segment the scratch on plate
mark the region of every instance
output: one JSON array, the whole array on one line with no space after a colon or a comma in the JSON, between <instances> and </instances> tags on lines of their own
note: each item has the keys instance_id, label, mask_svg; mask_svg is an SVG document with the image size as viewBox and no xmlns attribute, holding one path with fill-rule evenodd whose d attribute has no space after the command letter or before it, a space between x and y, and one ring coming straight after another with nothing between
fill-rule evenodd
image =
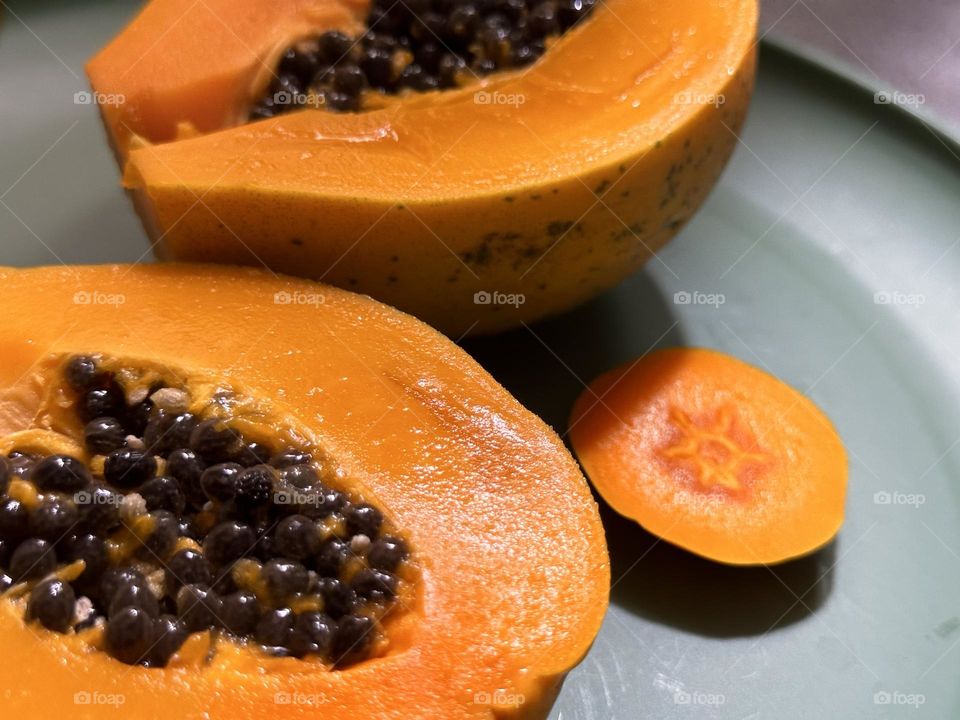
<instances>
[{"instance_id":1,"label":"scratch on plate","mask_svg":"<svg viewBox=\"0 0 960 720\"><path fill-rule=\"evenodd\" d=\"M953 616L943 622L934 629L934 633L942 639L946 639L955 634L960 627L960 618Z\"/></svg>"}]
</instances>

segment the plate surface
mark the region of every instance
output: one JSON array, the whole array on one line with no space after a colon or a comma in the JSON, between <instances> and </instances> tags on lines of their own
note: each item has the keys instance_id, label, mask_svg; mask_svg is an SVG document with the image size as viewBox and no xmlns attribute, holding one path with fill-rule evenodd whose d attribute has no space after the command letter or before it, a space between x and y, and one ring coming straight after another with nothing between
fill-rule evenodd
<instances>
[{"instance_id":1,"label":"plate surface","mask_svg":"<svg viewBox=\"0 0 960 720\"><path fill-rule=\"evenodd\" d=\"M556 720L663 718L960 718L960 403L960 325L956 316L960 303L960 165L954 145L917 120L809 64L767 47L763 54L756 100L733 162L701 213L644 271L586 307L560 318L496 338L471 341L466 347L527 405L562 432L574 397L592 377L657 345L696 344L722 349L771 371L811 396L833 418L850 452L849 516L837 542L812 557L775 568L733 569L701 560L663 543L604 508L615 578L610 611L591 653L569 677L551 716ZM94 107L75 103L74 93L87 90L81 63L133 14L135 2L11 2L0 38L0 232L3 264L148 260L145 238L122 192Z\"/></svg>"}]
</instances>

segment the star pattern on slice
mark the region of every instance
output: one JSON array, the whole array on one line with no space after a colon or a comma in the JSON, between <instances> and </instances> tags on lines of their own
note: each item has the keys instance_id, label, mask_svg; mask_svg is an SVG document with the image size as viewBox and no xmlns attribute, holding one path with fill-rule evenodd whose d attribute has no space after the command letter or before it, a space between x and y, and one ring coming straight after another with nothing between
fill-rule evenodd
<instances>
[{"instance_id":1,"label":"star pattern on slice","mask_svg":"<svg viewBox=\"0 0 960 720\"><path fill-rule=\"evenodd\" d=\"M735 414L731 406L721 406L712 425L704 427L696 424L687 413L676 407L670 407L670 421L680 432L676 441L660 452L665 458L693 465L695 475L700 486L708 490L720 486L732 491L740 490L742 486L740 475L748 465L764 464L771 459L763 452L747 450L736 441L733 435ZM711 446L722 452L710 451Z\"/></svg>"}]
</instances>

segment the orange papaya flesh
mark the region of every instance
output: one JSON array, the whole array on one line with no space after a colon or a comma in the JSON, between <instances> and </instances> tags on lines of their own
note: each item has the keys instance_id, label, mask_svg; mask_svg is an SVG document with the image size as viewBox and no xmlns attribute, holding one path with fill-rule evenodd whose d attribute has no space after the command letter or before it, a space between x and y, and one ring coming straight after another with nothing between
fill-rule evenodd
<instances>
[{"instance_id":1,"label":"orange papaya flesh","mask_svg":"<svg viewBox=\"0 0 960 720\"><path fill-rule=\"evenodd\" d=\"M130 26L92 59L87 69L96 90L125 97L123 103L101 109L129 189L159 258L260 265L362 291L418 316L451 335L494 332L565 310L609 287L650 259L695 212L720 174L733 148L751 95L755 62L756 1L659 3L610 0L552 44L532 67L498 73L456 89L396 96L367 112L337 114L312 108L246 124L249 109L272 79L280 54L297 38L335 28L355 34L368 7L329 2L247 0L240 19L236 3L219 0L194 7L181 0L152 0Z\"/></svg>"},{"instance_id":2,"label":"orange papaya flesh","mask_svg":"<svg viewBox=\"0 0 960 720\"><path fill-rule=\"evenodd\" d=\"M848 469L844 445L827 417L806 397L768 373L719 352L693 348L677 348L652 353L600 376L581 394L572 410L569 433L575 452L595 488L615 510L672 543L707 558L734 565L771 564L805 555L827 544L842 525Z\"/></svg>"},{"instance_id":3,"label":"orange papaya flesh","mask_svg":"<svg viewBox=\"0 0 960 720\"><path fill-rule=\"evenodd\" d=\"M121 380L128 394L160 378L169 390L186 390L203 419L215 407L229 410L230 424L249 442L308 449L352 502L366 502L383 511L385 526L407 543L410 553L401 570L396 609L382 622L380 643L367 658L338 668L311 658L273 657L224 633L194 632L165 667L124 666L109 654L109 638L93 629L60 633L44 628L35 617L24 622L24 595L0 599L0 669L18 681L4 692L5 707L13 714L95 716L112 700L131 718L155 717L160 712L190 717L227 718L237 714L311 716L321 707L326 718L544 717L563 676L584 655L597 631L608 599L609 567L597 508L575 463L555 435L511 397L458 348L421 322L364 297L330 287L251 270L173 265L0 269L7 303L24 310L8 312L0 325L6 359L0 370L0 450L71 454L86 462L91 473L110 472L86 452L76 398L61 380L73 358L92 357ZM42 495L48 488L31 474L11 481L8 491L27 501L31 484ZM56 579L71 582L79 567L60 566Z\"/></svg>"}]
</instances>

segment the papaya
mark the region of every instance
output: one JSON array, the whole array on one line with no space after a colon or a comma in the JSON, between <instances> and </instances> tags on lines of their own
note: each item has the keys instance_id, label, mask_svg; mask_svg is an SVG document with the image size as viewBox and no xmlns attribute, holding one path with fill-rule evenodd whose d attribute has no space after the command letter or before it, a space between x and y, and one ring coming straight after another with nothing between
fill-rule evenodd
<instances>
[{"instance_id":1,"label":"papaya","mask_svg":"<svg viewBox=\"0 0 960 720\"><path fill-rule=\"evenodd\" d=\"M571 414L569 433L573 448L594 487L617 512L636 521L653 534L702 557L732 565L776 564L809 554L830 542L842 526L848 469L845 447L829 419L808 398L770 374L720 352L698 348L674 348L654 352L601 375L578 397Z\"/></svg>"},{"instance_id":2,"label":"papaya","mask_svg":"<svg viewBox=\"0 0 960 720\"><path fill-rule=\"evenodd\" d=\"M315 0L151 0L129 26L91 59L86 70L98 97L119 99L99 107L124 179L159 259L256 265L360 291L420 317L450 335L491 333L561 312L613 285L650 259L698 209L730 156L752 92L755 64L756 0L654 2L647 0L423 0L409 3Z\"/></svg>"},{"instance_id":3,"label":"papaya","mask_svg":"<svg viewBox=\"0 0 960 720\"><path fill-rule=\"evenodd\" d=\"M0 329L0 658L4 712L11 717L100 717L119 708L127 718L222 718L247 717L404 718L544 717L564 675L587 651L604 616L609 590L608 556L596 504L576 463L556 436L448 339L422 322L362 295L258 270L173 264L0 269L7 311Z\"/></svg>"}]
</instances>

